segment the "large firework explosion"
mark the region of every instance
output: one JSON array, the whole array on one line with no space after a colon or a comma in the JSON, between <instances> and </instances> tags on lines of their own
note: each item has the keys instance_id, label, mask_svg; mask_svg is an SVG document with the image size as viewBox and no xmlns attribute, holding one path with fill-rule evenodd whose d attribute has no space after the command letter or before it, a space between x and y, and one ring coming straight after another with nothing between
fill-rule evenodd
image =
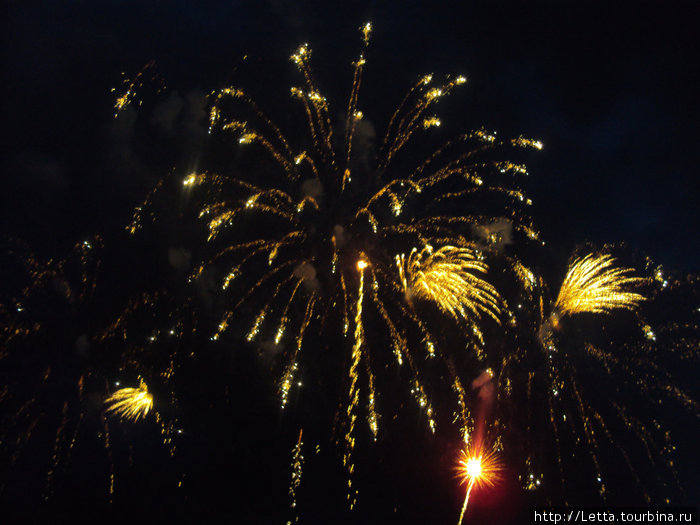
<instances>
[{"instance_id":1,"label":"large firework explosion","mask_svg":"<svg viewBox=\"0 0 700 525\"><path fill-rule=\"evenodd\" d=\"M445 360L436 332L422 316L420 303L432 303L462 323L466 347L483 354L483 317L500 324L499 316L507 307L493 286L487 281L489 245L480 243L474 229L502 221L518 233L537 238L521 206L530 202L517 187L517 178L526 168L508 161L494 159L505 146L542 147L538 142L522 138L504 141L483 130L466 133L446 143L410 169L399 160L415 136L441 124L439 118L427 112L466 79L462 75L434 85L432 75L424 76L412 87L392 117L375 163L352 151L358 149L355 135L364 118L358 106L365 59L363 50L354 65L351 93L342 127L334 129L327 100L318 90L310 65L311 49L305 44L291 57L304 78L303 87L292 87L291 94L305 109L310 137L294 146L248 94L236 86L216 92L211 112L211 130L220 130L255 159L256 167L232 176L197 172L183 179L184 187L203 187L201 218L208 222L208 241L221 248L192 275L194 281L209 267L227 265L221 288L228 291L236 279L244 283L235 288L231 302L212 338L218 339L246 303L259 304L245 339L271 339L284 367L279 379L280 405L286 407L291 389L298 384L308 330L321 331L322 339L342 342L333 349L334 358L345 364L345 399L341 401L337 421L343 432L344 461L352 486L353 459L358 419L365 418L374 439L378 435L381 417L377 368L391 362L410 371L408 388L423 409L430 429L435 432L435 413L421 374L423 361L435 357ZM454 367L446 367L458 397L464 439L471 433L463 383ZM367 318L376 319L386 335L368 335ZM368 45L371 25L362 27L364 48Z\"/></svg>"},{"instance_id":2,"label":"large firework explosion","mask_svg":"<svg viewBox=\"0 0 700 525\"><path fill-rule=\"evenodd\" d=\"M644 260L639 275L614 259L608 249L574 258L557 292L551 294L531 254L543 250L528 210L532 202L519 187L527 168L503 156L520 148L542 149L539 142L521 137L505 140L482 128L445 141L440 136L439 102L467 80L458 75L437 83L431 75L420 76L393 114L377 152L367 145L371 127L361 110L361 86L371 26L362 26L362 52L353 65L350 95L339 123L312 75L310 46L303 45L290 57L301 74L302 86L291 88L291 104L301 108L304 121L289 137L240 86L228 87L211 94L210 131L218 156L216 169L169 175L137 209L128 231L138 237L165 213L175 191L184 192L189 207L207 232L193 252L202 258L189 274L189 290L168 294L149 283L131 294L120 313L94 313L86 291L75 298L62 262L40 266L28 257L29 284L3 306L3 359L23 359L40 338L46 348L54 330L24 311L49 281L67 283L59 290L71 304L71 321L88 318L84 342L100 350L69 369L78 371L71 381L54 382L51 367L62 355L42 356L31 376L38 384L31 388L24 379L7 377L3 394L3 456L16 471L29 443L34 451L48 434L53 435L41 494L50 499L56 470L64 465L81 437L90 440L83 421L97 429L108 458L107 491L110 501L118 492L113 433L144 424L156 429L169 456L177 457L179 436L188 434L182 400L193 412L215 414L223 397L230 406L233 387L194 373L217 347L232 344L256 351L261 361L268 364L279 409L303 413L310 406L332 412L328 426L345 471L347 508L358 503L356 460L359 446L381 439L410 397L427 431L465 444L494 443L485 456L501 455L526 490L541 491L552 503L596 494L604 500L623 501L608 488L609 456L618 455L644 501L665 500L675 493L671 435L663 423L667 399L697 416L697 403L657 361L659 353L668 352L680 362L696 360L698 332L694 320L644 322L645 302L656 301L682 287ZM219 290L207 310L220 312L218 323L199 323L198 292L213 282ZM302 490L302 432L293 448L291 496L297 519L296 498ZM127 82L115 105L118 112L134 97L135 82ZM83 287L90 279L87 241L80 246ZM124 436L122 456L132 462L132 439ZM188 469L179 465L171 478L181 486ZM629 393L650 406L641 417ZM212 382L212 386L197 387L192 395L192 381ZM308 425L309 416L299 415L294 422ZM202 391L218 400L202 401Z\"/></svg>"}]
</instances>

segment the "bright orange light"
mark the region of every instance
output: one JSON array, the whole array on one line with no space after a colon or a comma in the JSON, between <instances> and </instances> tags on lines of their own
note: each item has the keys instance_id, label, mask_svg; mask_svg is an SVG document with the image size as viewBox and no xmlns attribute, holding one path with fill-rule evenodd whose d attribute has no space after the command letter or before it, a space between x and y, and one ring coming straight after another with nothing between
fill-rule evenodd
<instances>
[{"instance_id":1,"label":"bright orange light","mask_svg":"<svg viewBox=\"0 0 700 525\"><path fill-rule=\"evenodd\" d=\"M358 259L357 266L358 270L363 270L368 266L367 262L361 259L359 261Z\"/></svg>"},{"instance_id":2,"label":"bright orange light","mask_svg":"<svg viewBox=\"0 0 700 525\"><path fill-rule=\"evenodd\" d=\"M482 468L481 462L481 458L471 458L467 460L465 467L466 475L471 478L477 478L481 476Z\"/></svg>"},{"instance_id":3,"label":"bright orange light","mask_svg":"<svg viewBox=\"0 0 700 525\"><path fill-rule=\"evenodd\" d=\"M457 469L461 483L467 483L468 485L458 524L461 525L469 500L472 489L476 486L493 486L500 476L501 464L495 452L491 450L486 450L475 446L473 450L463 450L461 451Z\"/></svg>"},{"instance_id":4,"label":"bright orange light","mask_svg":"<svg viewBox=\"0 0 700 525\"><path fill-rule=\"evenodd\" d=\"M499 474L501 467L496 453L491 450L463 450L460 455L457 470L462 483L473 482L477 486L481 485L492 486L499 478Z\"/></svg>"}]
</instances>

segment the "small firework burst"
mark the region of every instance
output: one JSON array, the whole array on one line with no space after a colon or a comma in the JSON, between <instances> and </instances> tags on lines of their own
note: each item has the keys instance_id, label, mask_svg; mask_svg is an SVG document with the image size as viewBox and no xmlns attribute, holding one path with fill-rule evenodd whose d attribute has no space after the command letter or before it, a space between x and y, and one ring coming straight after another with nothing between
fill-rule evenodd
<instances>
[{"instance_id":1,"label":"small firework burst","mask_svg":"<svg viewBox=\"0 0 700 525\"><path fill-rule=\"evenodd\" d=\"M142 379L137 388L123 388L118 390L105 400L106 410L107 414L113 414L122 420L129 421L137 421L141 418L145 418L153 406L153 396L148 390L147 386Z\"/></svg>"}]
</instances>

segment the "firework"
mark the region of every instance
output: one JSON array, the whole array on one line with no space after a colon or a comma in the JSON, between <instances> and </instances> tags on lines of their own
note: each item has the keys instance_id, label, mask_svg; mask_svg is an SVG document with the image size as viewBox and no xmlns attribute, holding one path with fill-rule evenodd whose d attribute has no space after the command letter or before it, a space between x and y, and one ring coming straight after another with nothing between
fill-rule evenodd
<instances>
[{"instance_id":1,"label":"firework","mask_svg":"<svg viewBox=\"0 0 700 525\"><path fill-rule=\"evenodd\" d=\"M138 105L142 105L139 97L139 90L143 87L144 82L151 81L156 87L156 92L159 93L166 88L162 80L155 71L155 61L150 61L132 78L127 77L123 71L122 74L123 79L119 88L112 88L111 92L118 94L114 104L114 117L116 118L132 104L132 102L137 101Z\"/></svg>"},{"instance_id":2,"label":"firework","mask_svg":"<svg viewBox=\"0 0 700 525\"><path fill-rule=\"evenodd\" d=\"M474 487L492 487L500 478L500 473L501 467L497 454L492 450L484 449L478 446L470 450L462 450L460 454L460 458L458 462L458 476L462 484L467 484L467 489L459 518L458 525L461 525L465 512L467 508L471 492Z\"/></svg>"},{"instance_id":3,"label":"firework","mask_svg":"<svg viewBox=\"0 0 700 525\"><path fill-rule=\"evenodd\" d=\"M51 417L57 422L46 488L75 443L91 397L105 400L106 409L84 434L98 435L109 457L109 495L115 493L114 424L144 419L152 410L164 444L173 456L181 429L175 376L196 359L211 365L201 345L224 345L226 332L236 343L256 345L274 361L280 407L289 411L318 366L307 366L318 346L343 367L334 430L348 478L347 500L352 509L357 499L354 457L357 440L379 438L389 388L403 388L414 400L432 433L440 422L432 398L439 377L452 387L455 423L464 439L474 434L474 407L495 412L489 430L498 434L498 452L509 446L509 457L522 456L523 487L534 491L543 484L549 463L557 462L564 488L568 446L572 442L587 450L593 465L593 483L605 498L603 446L622 456L639 483L635 459L623 446L616 423L636 437L656 471L669 464L672 445L660 408L646 419L632 412L625 397L630 390L655 403L670 399L697 414L698 402L658 365L660 351L670 348L685 360L697 357L697 327L692 323L658 323L638 313L646 297L629 290L643 282L608 255L583 257L572 263L556 298L549 297L545 279L536 273L537 263L520 261L516 247L539 238L527 211L532 202L519 187L526 166L502 158L504 148L543 148L540 142L524 138L500 139L495 132L478 129L448 140L440 139L449 123L436 115L441 100L467 81L463 76L448 76L441 82L426 74L417 80L391 117L377 153L367 147L368 111L361 111L361 87L371 27L361 27L362 52L353 64L350 96L340 123L317 85L311 66L312 49L304 44L291 57L303 80L290 91L293 108L298 107L306 125L295 125L289 138L246 91L234 86L212 93L210 115L211 143L225 142L236 163L222 173L171 171L136 209L128 233L143 234L158 220L155 208L172 181L188 198L206 229L189 282L207 285L215 278L227 300L223 315L210 324L197 325L191 294L183 301L157 286L131 295L121 311L92 325L86 341L99 349L76 374ZM61 261L44 264L29 259L30 288L0 307L3 320L0 359L20 356L38 336L52 333L44 319L34 321L27 306L35 289L58 287L70 305L82 305L95 285L83 270L83 286L67 286ZM0 443L11 454L11 466L42 420L42 396L21 397L16 377L0 394L0 402L13 417L15 435L3 428ZM626 340L601 343L562 328L557 320L584 312L609 315L619 310L634 311L637 331ZM461 455L460 477L467 487L460 523L474 487L491 485L499 478L496 454L473 445ZM52 368L64 356L48 353L51 365L31 373L39 392L55 392L63 382ZM132 103L150 65L126 83L114 107L118 114ZM145 383L113 392L105 377L145 377L158 396L159 412L153 411L153 397ZM295 504L303 462L301 432L293 453L290 496ZM233 397L229 384L207 397L213 414ZM677 285L658 268L651 272L665 294ZM176 343L185 334L198 344ZM484 372L468 387L477 369ZM80 253L92 249L87 240Z\"/></svg>"},{"instance_id":4,"label":"firework","mask_svg":"<svg viewBox=\"0 0 700 525\"><path fill-rule=\"evenodd\" d=\"M537 455L553 454L557 461L561 488L565 489L570 461L565 443L572 441L587 448L592 487L606 502L610 494L606 473L605 456L612 454L622 458L647 503L653 501L647 483L640 471L651 466L661 486L655 493L672 493L668 481L678 478L670 453L675 449L667 425L658 423L668 417L666 411L675 406L688 413L698 414L696 405L689 394L660 363L659 355L664 355L665 363L673 363L675 350L671 352L657 339L657 332L639 309L651 297L628 290L643 283L652 284L651 279L631 276L633 269L616 267L612 255L591 255L573 261L548 314L546 288L541 280L531 304L539 315L529 314L537 327L537 352L519 348L504 357L497 386L511 403L518 394L531 403L524 417L514 416L512 409L501 405L500 419L518 420L525 434L537 435L535 428L540 425L550 431L550 449L538 452L534 442L525 447L525 474L521 476L525 489L535 491L542 485L544 474L537 470ZM605 337L605 324L626 322L612 319L612 313L623 310L634 313L630 326L611 337ZM575 313L593 313L608 317L597 333L593 324L585 331L576 329ZM666 331L667 337L687 355L698 334L681 339L677 326ZM651 292L660 296L668 293L669 281L655 269L658 290ZM646 453L636 455L629 450L640 445ZM571 323L565 326L559 322L563 316L571 316ZM630 409L630 404L647 407L641 412ZM564 491L562 500L571 496ZM628 448L627 443L637 443Z\"/></svg>"},{"instance_id":5,"label":"firework","mask_svg":"<svg viewBox=\"0 0 700 525\"><path fill-rule=\"evenodd\" d=\"M597 256L590 254L583 258L576 260L570 267L560 289L554 308L558 315L569 315L583 312L598 313L609 313L615 309L622 309L633 310L646 298L638 293L624 291L628 287L640 284L644 279L628 276L633 270L629 268L617 268L613 267L615 260L611 255L605 255Z\"/></svg>"},{"instance_id":6,"label":"firework","mask_svg":"<svg viewBox=\"0 0 700 525\"><path fill-rule=\"evenodd\" d=\"M153 396L148 392L147 385L141 380L138 388L123 388L118 390L105 400L106 412L111 413L123 420L128 420L135 421L146 416L153 406Z\"/></svg>"},{"instance_id":7,"label":"firework","mask_svg":"<svg viewBox=\"0 0 700 525\"><path fill-rule=\"evenodd\" d=\"M599 255L590 254L575 261L570 265L550 315L541 325L538 338L545 347L552 347L552 331L559 329L561 317L581 313L608 314L617 309L634 311L646 297L638 293L626 291L626 287L640 285L645 279L628 276L634 271L629 268L617 268L613 266L615 259L610 255Z\"/></svg>"},{"instance_id":8,"label":"firework","mask_svg":"<svg viewBox=\"0 0 700 525\"><path fill-rule=\"evenodd\" d=\"M419 252L415 247L407 259L403 254L397 257L397 264L401 281L408 301L414 296L435 302L442 310L456 318L479 317L482 313L491 317L498 323L500 311L499 306L500 298L495 288L488 282L475 276L474 272L486 273L489 267L483 262L478 260L476 252L467 248L460 248L452 246L444 246L436 251L429 245Z\"/></svg>"},{"instance_id":9,"label":"firework","mask_svg":"<svg viewBox=\"0 0 700 525\"><path fill-rule=\"evenodd\" d=\"M289 524L299 522L299 518L296 507L297 507L297 492L301 484L301 481L303 470L304 457L302 453L303 441L302 443L303 429L301 429L299 433L298 439L292 453L292 458L291 469L292 467L291 481L289 489L289 494L291 501L290 507L294 514L294 520L287 523Z\"/></svg>"},{"instance_id":10,"label":"firework","mask_svg":"<svg viewBox=\"0 0 700 525\"><path fill-rule=\"evenodd\" d=\"M306 147L297 146L243 89L234 85L214 93L210 116L210 132L233 133L235 146L256 159L256 166L266 166L264 180L253 173L245 177L203 172L187 174L182 185L201 199L200 217L208 223L209 241L224 244L190 276L194 281L214 266L226 266L222 289L231 290L234 282L240 284L212 339L218 340L243 304L258 310L247 332L248 341L269 337L288 359L279 383L281 406L285 407L303 356L304 341L310 324L317 321L331 337L343 337L338 358L347 362L347 402L343 408L344 462L351 479L358 418L365 414L371 435L376 439L381 420L372 346L365 334L365 316L378 316L393 341L393 353L398 366L408 365L411 373L410 391L425 414L431 431L436 431L435 414L421 377L421 359L443 355L431 328L414 305L414 299L437 306L440 312L467 323L466 337L482 356L484 318L499 323L503 304L495 287L487 279L487 257L493 252L474 235L475 226L508 217L507 226L532 238L537 236L524 209L530 202L516 185L516 176L525 172L523 165L495 158L503 147L541 148L541 143L522 138L502 141L483 129L463 134L444 143L410 170L394 165L406 162L405 147L423 133L440 127L441 119L428 113L455 88L467 82L463 76L448 77L443 83L435 83L431 74L421 77L394 112L374 165L357 137L366 118L358 106L371 24L361 26L362 51L353 65L351 92L341 128L331 120L330 104L319 90L311 66L312 49L305 43L290 57L303 76L303 86L291 88L291 98L302 107L309 132ZM478 196L494 195L496 207L480 206ZM295 331L291 347L286 346L286 333ZM453 383L461 385L457 372L450 367ZM413 333L419 333L422 343L415 346ZM348 495L352 507L355 495Z\"/></svg>"}]
</instances>

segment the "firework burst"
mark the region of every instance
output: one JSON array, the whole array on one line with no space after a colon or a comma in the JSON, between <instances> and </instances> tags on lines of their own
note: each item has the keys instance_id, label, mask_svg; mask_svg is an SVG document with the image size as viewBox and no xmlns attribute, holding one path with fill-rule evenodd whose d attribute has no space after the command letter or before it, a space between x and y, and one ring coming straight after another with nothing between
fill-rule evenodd
<instances>
[{"instance_id":1,"label":"firework burst","mask_svg":"<svg viewBox=\"0 0 700 525\"><path fill-rule=\"evenodd\" d=\"M407 259L403 253L396 258L400 278L408 301L415 296L435 303L445 312L458 319L478 318L485 313L499 323L499 303L503 303L495 288L488 282L476 276L476 272L485 274L489 267L483 262L478 260L474 250L445 245L435 252L432 246L428 245L420 251L414 248Z\"/></svg>"},{"instance_id":2,"label":"firework burst","mask_svg":"<svg viewBox=\"0 0 700 525\"><path fill-rule=\"evenodd\" d=\"M626 290L630 287L638 286L644 282L643 278L629 276L634 270L630 268L614 268L615 259L609 254L600 255L590 254L575 261L570 265L548 318L541 326L539 336L543 345L551 346L552 330L558 330L561 317L582 313L609 314L616 310L624 310L635 311L646 298L642 294Z\"/></svg>"},{"instance_id":3,"label":"firework burst","mask_svg":"<svg viewBox=\"0 0 700 525\"><path fill-rule=\"evenodd\" d=\"M450 77L436 85L431 74L420 78L393 114L373 166L357 137L365 116L358 108L371 24L361 27L363 51L353 65L353 77L344 123L333 125L329 102L319 91L310 64L312 52L308 45L303 45L290 57L303 76L304 86L291 88L291 98L302 106L309 131L306 141L291 141L244 90L231 86L213 94L209 131L231 134L241 154L255 155L256 168L233 176L217 173L193 173L184 178L183 187L197 191L202 203L199 215L208 224L208 240L222 246L191 275L194 281L211 268L227 266L221 288L236 290L230 309L224 315L211 339L216 340L229 328L240 307L257 308L246 336L248 341L273 336L274 345L287 357L279 388L282 408L286 406L291 389L296 383L309 326L316 321L328 333L349 340L339 348L339 359L348 363L344 409L344 462L350 474L353 470L352 453L356 438L358 418L364 410L371 435L377 437L380 418L374 363L385 358L383 348L374 348L366 336L366 317L378 318L393 341L393 355L398 366L407 364L412 374L410 389L427 417L429 428L435 432L436 418L420 372L423 358L443 355L433 331L413 302L417 298L469 327L467 339L483 347L483 318L498 322L505 306L494 286L489 282L487 257L497 252L474 231L498 221L531 239L537 236L524 209L530 202L516 185L516 178L527 170L521 165L493 157L505 147L542 148L539 142L523 138L503 141L484 129L462 134L444 144L407 170L406 146L421 134L440 125L440 119L427 113L455 88L467 82L463 76ZM458 374L450 367L452 380L461 400L465 397ZM287 332L294 332L288 345ZM414 344L416 333L422 344Z\"/></svg>"},{"instance_id":4,"label":"firework burst","mask_svg":"<svg viewBox=\"0 0 700 525\"><path fill-rule=\"evenodd\" d=\"M105 400L106 410L107 414L112 414L123 420L137 421L141 418L145 418L153 406L153 396L148 391L147 385L141 380L138 388L124 388L120 389L115 392Z\"/></svg>"},{"instance_id":5,"label":"firework burst","mask_svg":"<svg viewBox=\"0 0 700 525\"><path fill-rule=\"evenodd\" d=\"M628 276L634 271L629 268L617 268L613 266L615 259L610 255L599 255L590 254L583 258L576 260L570 267L562 284L553 309L560 315L569 315L583 312L598 313L609 313L613 310L620 309L634 310L645 299L643 295L625 290L626 288L640 284L644 279Z\"/></svg>"},{"instance_id":6,"label":"firework burst","mask_svg":"<svg viewBox=\"0 0 700 525\"><path fill-rule=\"evenodd\" d=\"M461 484L467 484L467 488L458 523L458 525L462 523L468 504L472 490L476 487L490 487L497 483L500 478L500 472L502 468L500 461L496 452L492 450L479 447L473 447L469 450L462 450L458 461L457 474Z\"/></svg>"}]
</instances>

